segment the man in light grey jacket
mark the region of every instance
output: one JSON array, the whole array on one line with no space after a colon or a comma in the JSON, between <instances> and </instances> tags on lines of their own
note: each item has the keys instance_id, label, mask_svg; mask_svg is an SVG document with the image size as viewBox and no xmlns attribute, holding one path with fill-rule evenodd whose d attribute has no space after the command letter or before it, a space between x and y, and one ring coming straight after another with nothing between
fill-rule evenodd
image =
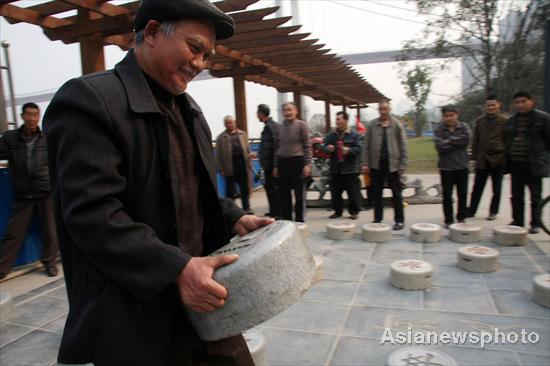
<instances>
[{"instance_id":1,"label":"man in light grey jacket","mask_svg":"<svg viewBox=\"0 0 550 366\"><path fill-rule=\"evenodd\" d=\"M401 230L404 226L404 218L403 205L401 191L401 181L400 176L404 173L407 163L407 145L405 131L401 124L396 119L391 116L391 107L388 100L383 100L379 102L379 111L380 117L369 122L363 150L363 173L371 175L374 210L374 223L382 222L383 218L383 190L386 177L392 192L392 200L394 211L394 217L395 223L393 227L394 230Z\"/></svg>"}]
</instances>

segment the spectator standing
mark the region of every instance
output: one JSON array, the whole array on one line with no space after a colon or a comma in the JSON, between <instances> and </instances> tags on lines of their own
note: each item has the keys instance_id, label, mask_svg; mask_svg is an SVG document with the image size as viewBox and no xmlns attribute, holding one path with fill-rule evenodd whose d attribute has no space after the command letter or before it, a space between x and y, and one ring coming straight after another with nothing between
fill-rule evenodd
<instances>
[{"instance_id":1,"label":"spectator standing","mask_svg":"<svg viewBox=\"0 0 550 366\"><path fill-rule=\"evenodd\" d=\"M280 197L278 179L273 176L275 156L276 142L278 138L278 132L280 125L270 118L270 108L265 104L259 104L257 110L257 116L259 121L265 124L262 131L259 151L258 156L260 164L264 172L264 187L268 201L269 211L264 215L276 218L281 218Z\"/></svg>"},{"instance_id":2,"label":"spectator standing","mask_svg":"<svg viewBox=\"0 0 550 366\"><path fill-rule=\"evenodd\" d=\"M56 263L58 251L58 242L55 225L53 202L51 195L46 139L39 127L40 115L39 107L33 103L25 103L22 108L21 116L24 123L19 129L5 132L0 138L0 159L7 158L11 180L15 193L15 199L12 206L12 211L0 247L0 279L5 277L9 273L26 236L34 212L38 214L42 235L42 249L41 260L48 276L52 277L58 274Z\"/></svg>"},{"instance_id":3,"label":"spectator standing","mask_svg":"<svg viewBox=\"0 0 550 366\"><path fill-rule=\"evenodd\" d=\"M468 168L468 155L467 148L470 142L471 133L468 125L458 120L459 116L458 109L453 105L447 105L441 108L443 120L439 125L434 132L434 142L439 155L438 165L440 172L441 183L443 191L443 201L444 221L447 228L454 222L452 199L453 190L456 185L458 200L458 208L456 217L459 223L463 223L467 215Z\"/></svg>"},{"instance_id":4,"label":"spectator standing","mask_svg":"<svg viewBox=\"0 0 550 366\"><path fill-rule=\"evenodd\" d=\"M533 234L540 232L541 221L537 214L537 209L541 199L543 178L550 175L550 115L535 108L535 101L529 93L519 91L514 96L513 102L516 113L512 115L507 124L506 131L506 148L508 168L511 174L512 206L513 225L524 226L524 193L525 185L529 188L531 199L531 226L529 232Z\"/></svg>"},{"instance_id":5,"label":"spectator standing","mask_svg":"<svg viewBox=\"0 0 550 366\"><path fill-rule=\"evenodd\" d=\"M363 151L363 172L370 174L372 198L374 206L374 222L378 223L383 221L383 191L386 178L392 191L392 201L394 212L394 230L401 230L404 226L404 213L402 195L401 177L404 173L407 165L407 145L405 131L402 125L396 119L391 116L391 106L389 100L382 100L379 104L379 117L369 122L367 129Z\"/></svg>"},{"instance_id":6,"label":"spectator standing","mask_svg":"<svg viewBox=\"0 0 550 366\"><path fill-rule=\"evenodd\" d=\"M468 210L468 217L474 217L476 213L486 182L489 176L491 177L492 187L492 197L490 205L488 220L494 220L498 214L500 201L502 180L504 171L505 149L505 133L507 118L500 112L501 104L496 95L489 95L485 101L485 113L474 121L474 126L472 142L472 157L476 165L474 185Z\"/></svg>"},{"instance_id":7,"label":"spectator standing","mask_svg":"<svg viewBox=\"0 0 550 366\"><path fill-rule=\"evenodd\" d=\"M279 184L281 197L282 211L282 215L285 220L293 220L292 213L292 191L294 192L295 202L295 221L300 222L304 222L306 205L305 201L306 197L305 179L311 175L311 146L306 122L297 119L298 111L295 103L291 102L287 102L282 105L283 110L283 114L285 118L279 130L273 175L279 178Z\"/></svg>"},{"instance_id":8,"label":"spectator standing","mask_svg":"<svg viewBox=\"0 0 550 366\"><path fill-rule=\"evenodd\" d=\"M224 124L226 128L217 138L216 143L216 153L218 168L226 182L226 197L233 199L236 197L235 187L238 183L243 209L248 214L254 214L250 207L250 196L252 176L251 171L250 152L247 133L237 128L236 122L233 116L228 115L224 119Z\"/></svg>"},{"instance_id":9,"label":"spectator standing","mask_svg":"<svg viewBox=\"0 0 550 366\"><path fill-rule=\"evenodd\" d=\"M348 124L349 116L346 112L340 112L336 113L336 129L325 137L323 148L324 151L330 154L330 166L331 180L330 180L332 204L334 212L330 217L332 219L342 217L343 207L342 193L345 189L348 197L348 210L350 214L350 218L354 220L358 218L361 205L361 184L359 179L361 150L360 141L360 135L351 129Z\"/></svg>"}]
</instances>

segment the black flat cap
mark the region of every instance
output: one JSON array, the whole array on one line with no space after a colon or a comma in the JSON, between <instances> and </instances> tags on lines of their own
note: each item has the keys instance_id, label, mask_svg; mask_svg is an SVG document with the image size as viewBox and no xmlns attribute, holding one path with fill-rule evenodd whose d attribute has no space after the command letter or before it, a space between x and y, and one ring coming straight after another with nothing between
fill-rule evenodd
<instances>
[{"instance_id":1,"label":"black flat cap","mask_svg":"<svg viewBox=\"0 0 550 366\"><path fill-rule=\"evenodd\" d=\"M452 104L449 104L442 107L441 108L441 113L444 113L442 114L449 112L459 113L457 106Z\"/></svg>"},{"instance_id":2,"label":"black flat cap","mask_svg":"<svg viewBox=\"0 0 550 366\"><path fill-rule=\"evenodd\" d=\"M216 39L226 39L233 35L235 28L235 24L233 19L207 0L142 0L135 16L135 32L143 29L150 20L156 20L160 22L173 21L188 18L199 18L207 20L213 23L215 27Z\"/></svg>"}]
</instances>

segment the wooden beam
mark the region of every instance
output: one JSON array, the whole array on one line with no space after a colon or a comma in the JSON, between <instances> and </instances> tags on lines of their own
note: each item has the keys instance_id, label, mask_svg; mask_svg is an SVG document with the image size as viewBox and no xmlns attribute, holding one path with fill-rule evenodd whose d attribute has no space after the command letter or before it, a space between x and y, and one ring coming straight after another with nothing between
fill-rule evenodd
<instances>
[{"instance_id":1,"label":"wooden beam","mask_svg":"<svg viewBox=\"0 0 550 366\"><path fill-rule=\"evenodd\" d=\"M74 5L77 9L79 8L86 9L99 14L110 17L127 14L129 14L128 9L122 7L107 3L108 0L58 0L67 4Z\"/></svg>"},{"instance_id":2,"label":"wooden beam","mask_svg":"<svg viewBox=\"0 0 550 366\"><path fill-rule=\"evenodd\" d=\"M218 78L238 76L251 75L264 74L268 67L261 65L259 66L255 66L239 67L227 69L215 70L211 70L209 71L211 75Z\"/></svg>"},{"instance_id":3,"label":"wooden beam","mask_svg":"<svg viewBox=\"0 0 550 366\"><path fill-rule=\"evenodd\" d=\"M70 25L44 31L47 37L52 41L59 40L63 40L64 43L73 43L80 37L98 33L102 33L103 37L132 31L134 27L131 14L125 14L114 17L105 17L98 19L86 19Z\"/></svg>"},{"instance_id":4,"label":"wooden beam","mask_svg":"<svg viewBox=\"0 0 550 366\"><path fill-rule=\"evenodd\" d=\"M276 12L280 8L277 6L271 7L253 10L239 12L231 14L231 18L232 17L236 23L241 23L253 21L262 19L267 16Z\"/></svg>"},{"instance_id":5,"label":"wooden beam","mask_svg":"<svg viewBox=\"0 0 550 366\"><path fill-rule=\"evenodd\" d=\"M250 32L257 32L267 30L274 29L283 24L289 21L293 17L287 16L289 17L285 17L263 20L258 20L249 22L237 23L235 29L235 34Z\"/></svg>"},{"instance_id":6,"label":"wooden beam","mask_svg":"<svg viewBox=\"0 0 550 366\"><path fill-rule=\"evenodd\" d=\"M318 87L314 86L296 85L291 86L282 88L278 88L278 91L282 93L295 92L305 92L318 90Z\"/></svg>"},{"instance_id":7,"label":"wooden beam","mask_svg":"<svg viewBox=\"0 0 550 366\"><path fill-rule=\"evenodd\" d=\"M302 27L300 25L294 26L282 27L259 32L236 33L234 36L228 39L218 41L217 44L221 45L225 45L229 43L245 41L251 41L261 39L265 39L274 37L279 36L284 36L296 31Z\"/></svg>"},{"instance_id":8,"label":"wooden beam","mask_svg":"<svg viewBox=\"0 0 550 366\"><path fill-rule=\"evenodd\" d=\"M293 94L294 104L295 102L298 112L297 119L301 119L302 117L302 106L301 93L298 91L294 91Z\"/></svg>"},{"instance_id":9,"label":"wooden beam","mask_svg":"<svg viewBox=\"0 0 550 366\"><path fill-rule=\"evenodd\" d=\"M315 44L319 39L302 40L298 42L293 42L288 39L289 36L286 37L286 42L279 44L269 44L269 42L265 42L260 46L247 46L243 44L244 47L232 47L239 49L240 52L247 54L251 52L263 52L284 51L298 49L304 49ZM319 45L322 47L323 45Z\"/></svg>"},{"instance_id":10,"label":"wooden beam","mask_svg":"<svg viewBox=\"0 0 550 366\"><path fill-rule=\"evenodd\" d=\"M96 34L80 39L81 62L83 75L105 70L105 61L103 43L103 38L100 34ZM78 17L85 21L90 15L90 11L83 9L78 9Z\"/></svg>"},{"instance_id":11,"label":"wooden beam","mask_svg":"<svg viewBox=\"0 0 550 366\"><path fill-rule=\"evenodd\" d=\"M236 76L233 78L234 92L234 96L236 119L237 127L242 130L248 133L247 125L246 104L245 84L245 80L243 76Z\"/></svg>"},{"instance_id":12,"label":"wooden beam","mask_svg":"<svg viewBox=\"0 0 550 366\"><path fill-rule=\"evenodd\" d=\"M330 103L327 101L325 101L325 133L328 134L331 130L331 120Z\"/></svg>"},{"instance_id":13,"label":"wooden beam","mask_svg":"<svg viewBox=\"0 0 550 366\"><path fill-rule=\"evenodd\" d=\"M288 56L286 57L295 56L300 56L300 55L304 56L310 53L323 54L330 51L329 49L321 50L319 49L324 45L315 45L313 46L303 47L294 49L290 48L286 50L262 51L254 51L254 50L247 52L240 50L239 51L245 54L256 57L260 58L264 58L282 56Z\"/></svg>"},{"instance_id":14,"label":"wooden beam","mask_svg":"<svg viewBox=\"0 0 550 366\"><path fill-rule=\"evenodd\" d=\"M238 49L245 48L265 46L274 46L276 45L293 43L298 41L309 36L311 33L298 33L300 34L281 35L277 35L254 40L255 39L249 40L239 41L233 37L226 40L221 40L216 42L216 44L224 45L230 48Z\"/></svg>"},{"instance_id":15,"label":"wooden beam","mask_svg":"<svg viewBox=\"0 0 550 366\"><path fill-rule=\"evenodd\" d=\"M224 12L228 12L239 11L246 9L249 6L257 2L259 0L223 0L225 1L220 1L212 3Z\"/></svg>"},{"instance_id":16,"label":"wooden beam","mask_svg":"<svg viewBox=\"0 0 550 366\"><path fill-rule=\"evenodd\" d=\"M73 23L66 20L50 16L45 16L38 12L37 11L19 7L9 4L0 5L0 15L20 22L24 22L40 26L41 27L49 29L52 29L73 24Z\"/></svg>"}]
</instances>

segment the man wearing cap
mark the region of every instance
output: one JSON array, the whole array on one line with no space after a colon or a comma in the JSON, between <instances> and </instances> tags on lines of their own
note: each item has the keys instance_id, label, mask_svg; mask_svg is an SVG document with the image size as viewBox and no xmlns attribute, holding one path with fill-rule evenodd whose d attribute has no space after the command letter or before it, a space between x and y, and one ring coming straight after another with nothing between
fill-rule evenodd
<instances>
[{"instance_id":1,"label":"man wearing cap","mask_svg":"<svg viewBox=\"0 0 550 366\"><path fill-rule=\"evenodd\" d=\"M261 134L260 148L259 149L258 156L260 164L264 172L265 181L264 182L264 186L268 200L269 210L265 215L277 218L281 216L280 204L279 200L280 198L277 178L273 177L272 171L273 173L277 138L278 140L278 132L280 125L272 120L270 116L270 108L265 104L259 104L257 110L257 116L259 121L265 124Z\"/></svg>"},{"instance_id":2,"label":"man wearing cap","mask_svg":"<svg viewBox=\"0 0 550 366\"><path fill-rule=\"evenodd\" d=\"M242 335L214 342L199 340L184 311L209 312L224 305L228 294L226 289L211 278L215 268L237 261L237 255L204 257L228 242L232 233L244 234L273 221L246 214L230 200L217 198L214 154L211 146L212 136L200 107L185 91L189 82L204 69L206 60L213 52L215 39L229 38L234 32L234 21L206 0L142 0L135 21L135 48L112 70L69 80L57 93L46 112L44 123L48 146L59 238L68 293L69 311L57 361L67 364L92 363L96 366L129 365L254 365Z\"/></svg>"}]
</instances>

